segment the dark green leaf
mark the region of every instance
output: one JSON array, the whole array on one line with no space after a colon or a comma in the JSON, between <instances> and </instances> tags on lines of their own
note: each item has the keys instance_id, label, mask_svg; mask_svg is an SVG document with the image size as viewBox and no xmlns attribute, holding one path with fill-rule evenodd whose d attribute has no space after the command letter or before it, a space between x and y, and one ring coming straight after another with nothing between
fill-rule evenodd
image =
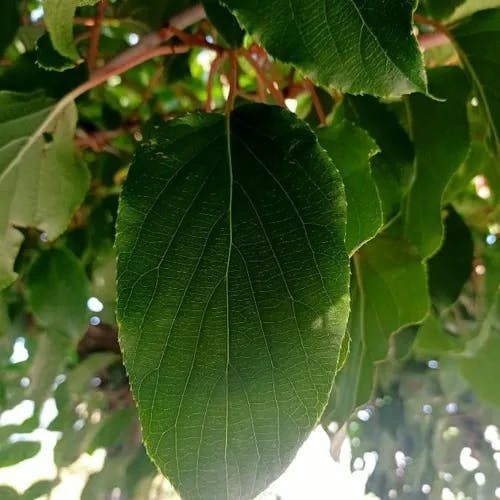
<instances>
[{"instance_id":1,"label":"dark green leaf","mask_svg":"<svg viewBox=\"0 0 500 500\"><path fill-rule=\"evenodd\" d=\"M55 115L51 114L52 102L39 94L26 95L3 91L0 95L0 277L0 289L11 283L17 277L12 268L18 251L24 237L16 227L35 227L45 232L49 240L56 238L66 227L73 212L82 201L88 186L88 170L78 162L73 145L73 139L76 122L76 109L72 103Z\"/></svg>"},{"instance_id":2,"label":"dark green leaf","mask_svg":"<svg viewBox=\"0 0 500 500\"><path fill-rule=\"evenodd\" d=\"M334 87L341 91L355 94L366 93L382 96L399 96L413 92L426 92L426 81L422 58L412 31L411 21L414 4L411 0L388 2L383 0L364 2L357 0L333 0L326 2L322 0L279 0L272 2L265 0L224 0L225 4L236 13L237 18L250 34L260 40L273 56L296 65L322 85Z\"/></svg>"},{"instance_id":3,"label":"dark green leaf","mask_svg":"<svg viewBox=\"0 0 500 500\"><path fill-rule=\"evenodd\" d=\"M446 208L444 239L441 249L428 261L429 281L429 289L433 303L440 309L449 307L457 300L464 285L472 272L473 250L473 243L470 230L457 212L451 206Z\"/></svg>"},{"instance_id":4,"label":"dark green leaf","mask_svg":"<svg viewBox=\"0 0 500 500\"><path fill-rule=\"evenodd\" d=\"M498 153L500 149L500 97L497 91L500 71L500 55L498 48L500 41L500 9L493 9L479 12L459 23L452 31L456 47L466 72L472 83L485 117L489 124L491 140L494 149Z\"/></svg>"},{"instance_id":5,"label":"dark green leaf","mask_svg":"<svg viewBox=\"0 0 500 500\"><path fill-rule=\"evenodd\" d=\"M53 249L41 253L30 269L26 277L26 283L29 302L31 308L39 322L50 332L61 333L77 339L84 331L87 325L89 314L86 305L89 295L90 285L80 262L73 253L65 249Z\"/></svg>"},{"instance_id":6,"label":"dark green leaf","mask_svg":"<svg viewBox=\"0 0 500 500\"><path fill-rule=\"evenodd\" d=\"M34 50L20 55L12 64L4 68L0 73L0 89L21 92L32 92L36 90L42 90L49 96L57 99L66 94L87 79L88 75L88 70L86 65L80 65L73 69L68 70L62 73L44 70L36 64L37 55Z\"/></svg>"},{"instance_id":7,"label":"dark green leaf","mask_svg":"<svg viewBox=\"0 0 500 500\"><path fill-rule=\"evenodd\" d=\"M193 115L171 121L156 129L137 154L122 195L118 223L118 318L124 359L138 406L148 453L179 490L188 498L252 498L285 469L318 419L328 399L348 316L348 258L343 244L345 229L345 201L340 176L310 130L292 114L279 108L259 105L237 107L229 120L215 114Z\"/></svg>"},{"instance_id":8,"label":"dark green leaf","mask_svg":"<svg viewBox=\"0 0 500 500\"><path fill-rule=\"evenodd\" d=\"M3 0L2 2L0 20L0 57L3 56L6 49L13 40L18 28L20 19L20 0Z\"/></svg>"},{"instance_id":9,"label":"dark green leaf","mask_svg":"<svg viewBox=\"0 0 500 500\"><path fill-rule=\"evenodd\" d=\"M37 65L46 70L51 71L56 71L61 72L73 68L75 65L74 61L63 56L54 49L48 33L46 33L38 39L36 46L37 58Z\"/></svg>"},{"instance_id":10,"label":"dark green leaf","mask_svg":"<svg viewBox=\"0 0 500 500\"><path fill-rule=\"evenodd\" d=\"M394 113L384 104L369 96L344 96L344 107L346 115L349 119L365 129L376 142L381 151L371 160L372 170L372 175L376 183L381 200L385 224L394 219L400 213L402 201L408 190L413 176L414 168L413 164L414 160L413 146L405 131L398 121Z\"/></svg>"},{"instance_id":11,"label":"dark green leaf","mask_svg":"<svg viewBox=\"0 0 500 500\"><path fill-rule=\"evenodd\" d=\"M351 255L367 241L375 236L382 226L382 209L377 187L371 175L370 158L378 152L377 144L366 132L346 120L337 120L330 126L318 129L317 133L320 143L325 149L333 160L342 177L346 192L347 208L346 248Z\"/></svg>"},{"instance_id":12,"label":"dark green leaf","mask_svg":"<svg viewBox=\"0 0 500 500\"><path fill-rule=\"evenodd\" d=\"M449 67L434 68L429 73L430 89L433 94L447 99L443 103L421 95L413 95L409 98L411 121L411 128L415 145L416 159L416 178L409 193L404 213L404 232L407 239L415 245L423 258L431 257L441 247L443 236L443 226L441 214L441 207L443 192L452 175L466 158L470 144L466 105L469 88L463 72L457 67Z\"/></svg>"},{"instance_id":13,"label":"dark green leaf","mask_svg":"<svg viewBox=\"0 0 500 500\"><path fill-rule=\"evenodd\" d=\"M242 46L245 34L244 30L242 30L238 22L229 10L228 8L221 4L219 0L203 0L202 2L208 18L229 47L237 48Z\"/></svg>"}]
</instances>

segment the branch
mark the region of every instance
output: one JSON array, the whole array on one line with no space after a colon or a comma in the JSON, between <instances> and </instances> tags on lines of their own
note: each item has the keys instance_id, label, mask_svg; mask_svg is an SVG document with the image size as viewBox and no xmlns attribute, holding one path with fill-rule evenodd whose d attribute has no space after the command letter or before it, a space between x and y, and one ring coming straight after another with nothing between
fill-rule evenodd
<instances>
[{"instance_id":1,"label":"branch","mask_svg":"<svg viewBox=\"0 0 500 500\"><path fill-rule=\"evenodd\" d=\"M414 14L414 20L418 23L433 27L435 31L427 33L423 33L418 36L418 40L421 47L425 49L443 45L452 42L452 35L446 26L434 20L418 14Z\"/></svg>"}]
</instances>

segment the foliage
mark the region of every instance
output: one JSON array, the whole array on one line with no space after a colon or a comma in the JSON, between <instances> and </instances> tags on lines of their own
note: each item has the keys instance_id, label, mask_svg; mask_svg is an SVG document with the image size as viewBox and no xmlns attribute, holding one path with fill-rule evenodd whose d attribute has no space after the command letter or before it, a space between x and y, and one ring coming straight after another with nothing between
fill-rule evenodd
<instances>
[{"instance_id":1,"label":"foliage","mask_svg":"<svg viewBox=\"0 0 500 500\"><path fill-rule=\"evenodd\" d=\"M11 466L37 455L41 446L32 432L41 427L61 433L53 454L59 473L54 480L37 482L23 493L1 486L1 498L37 498L56 488L64 469L84 454L106 450L104 468L88 478L81 498L132 498L148 498L165 476L184 499L253 499L286 469L313 428L320 423L332 435L332 453L347 434L353 447L353 470L360 469L367 452L378 452L378 462L366 488L381 498L440 498L443 488L475 499L499 496L492 434L499 417L500 297L499 123L500 2L472 0L327 0L204 0L199 4L190 0L8 0L0 8L0 404L2 413L30 399L34 414L24 422L0 426L0 467ZM465 471L458 458L465 453L477 459L475 467ZM45 417L50 404L58 409L49 423Z\"/></svg>"}]
</instances>

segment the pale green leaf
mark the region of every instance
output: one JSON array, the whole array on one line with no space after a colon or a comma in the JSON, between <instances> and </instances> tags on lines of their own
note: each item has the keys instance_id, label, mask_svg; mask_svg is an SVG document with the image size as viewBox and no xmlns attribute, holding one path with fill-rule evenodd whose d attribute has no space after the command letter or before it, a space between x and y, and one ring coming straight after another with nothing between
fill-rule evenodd
<instances>
[{"instance_id":1,"label":"pale green leaf","mask_svg":"<svg viewBox=\"0 0 500 500\"><path fill-rule=\"evenodd\" d=\"M463 64L464 68L472 83L476 94L489 126L490 137L493 148L498 153L500 149L500 96L498 92L500 69L500 53L498 49L500 42L500 8L479 12L459 23L452 31L455 45Z\"/></svg>"},{"instance_id":2,"label":"pale green leaf","mask_svg":"<svg viewBox=\"0 0 500 500\"><path fill-rule=\"evenodd\" d=\"M500 0L465 0L455 11L451 19L453 21L467 17L473 14L478 11L494 8L500 7Z\"/></svg>"},{"instance_id":3,"label":"pale green leaf","mask_svg":"<svg viewBox=\"0 0 500 500\"><path fill-rule=\"evenodd\" d=\"M345 186L347 205L346 248L350 254L354 253L357 249L377 234L383 224L381 203L378 193L377 187L371 175L370 158L379 151L377 144L366 132L348 121L340 119L335 121L330 126L318 129L317 133L320 143L325 149L333 160L342 177Z\"/></svg>"},{"instance_id":4,"label":"pale green leaf","mask_svg":"<svg viewBox=\"0 0 500 500\"><path fill-rule=\"evenodd\" d=\"M43 0L44 14L44 19L54 48L62 55L76 62L80 57L76 48L73 36L73 20L77 6L95 5L99 0Z\"/></svg>"},{"instance_id":5,"label":"pale green leaf","mask_svg":"<svg viewBox=\"0 0 500 500\"><path fill-rule=\"evenodd\" d=\"M37 337L37 348L29 372L30 385L28 386L26 397L35 402L36 405L42 405L51 393L55 378L64 371L65 358L69 351L70 344L68 338L63 335L55 333L40 333ZM50 298L50 294L45 291L48 298Z\"/></svg>"},{"instance_id":6,"label":"pale green leaf","mask_svg":"<svg viewBox=\"0 0 500 500\"><path fill-rule=\"evenodd\" d=\"M447 99L440 102L421 95L412 95L409 99L410 118L416 156L416 177L408 196L404 214L404 232L407 239L416 247L423 258L431 257L440 247L443 239L443 224L441 214L442 199L445 188L451 177L465 159L468 153L470 142L466 105L469 89L465 76L458 67L441 67L429 71L430 89L433 95Z\"/></svg>"},{"instance_id":7,"label":"pale green leaf","mask_svg":"<svg viewBox=\"0 0 500 500\"><path fill-rule=\"evenodd\" d=\"M382 96L399 96L413 92L426 92L426 80L422 57L413 34L411 21L414 5L412 0L392 2L381 0L364 1L358 0L224 0L225 4L234 11L241 24L268 49L272 55L282 60L296 65L320 84L353 94L366 93Z\"/></svg>"},{"instance_id":8,"label":"pale green leaf","mask_svg":"<svg viewBox=\"0 0 500 500\"><path fill-rule=\"evenodd\" d=\"M379 236L360 249L355 258L356 279L359 290L359 304L353 304L352 311L361 318L353 318L353 324L362 329L362 337L365 343L368 356L374 361L382 360L386 357L390 335L405 326L423 321L430 307L427 286L427 281L425 267L413 249L402 240L393 239L387 236Z\"/></svg>"},{"instance_id":9,"label":"pale green leaf","mask_svg":"<svg viewBox=\"0 0 500 500\"><path fill-rule=\"evenodd\" d=\"M28 441L18 441L10 443L4 444L0 446L0 467L8 467L33 457L40 451L41 447L40 442Z\"/></svg>"},{"instance_id":10,"label":"pale green leaf","mask_svg":"<svg viewBox=\"0 0 500 500\"><path fill-rule=\"evenodd\" d=\"M457 352L462 351L464 343L460 337L445 331L438 317L433 314L429 314L425 321L420 325L414 345L415 352L424 356L439 355L444 353Z\"/></svg>"},{"instance_id":11,"label":"pale green leaf","mask_svg":"<svg viewBox=\"0 0 500 500\"><path fill-rule=\"evenodd\" d=\"M432 17L439 19L444 19L450 17L458 7L462 5L466 0L424 0L424 5L428 14Z\"/></svg>"},{"instance_id":12,"label":"pale green leaf","mask_svg":"<svg viewBox=\"0 0 500 500\"><path fill-rule=\"evenodd\" d=\"M479 397L493 404L500 406L500 391L497 383L500 377L500 291L497 291L495 301L490 309L478 336L469 342L466 347L465 357L460 361L460 368L463 375L471 385Z\"/></svg>"},{"instance_id":13,"label":"pale green leaf","mask_svg":"<svg viewBox=\"0 0 500 500\"><path fill-rule=\"evenodd\" d=\"M118 263L118 317L121 345L150 456L186 498L251 499L283 471L319 418L327 402L335 372L348 315L348 260L344 245L346 206L340 175L307 126L286 110L261 104L238 107L227 121L220 115L200 114L173 120L157 128L139 150L132 165L120 202L117 237Z\"/></svg>"},{"instance_id":14,"label":"pale green leaf","mask_svg":"<svg viewBox=\"0 0 500 500\"><path fill-rule=\"evenodd\" d=\"M51 240L60 235L65 229L73 213L82 201L87 190L89 179L88 171L78 160L75 153L73 142L77 116L74 104L70 104L54 117L52 112L52 102L39 94L19 94L1 90L0 95L0 289L8 285L17 277L12 268L24 236L16 227L34 227L46 233L46 237Z\"/></svg>"}]
</instances>

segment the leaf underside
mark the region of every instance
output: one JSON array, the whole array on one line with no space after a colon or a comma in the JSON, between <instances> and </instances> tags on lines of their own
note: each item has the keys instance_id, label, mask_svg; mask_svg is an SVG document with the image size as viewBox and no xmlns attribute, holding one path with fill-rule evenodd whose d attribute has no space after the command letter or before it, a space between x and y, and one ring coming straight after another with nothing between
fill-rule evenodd
<instances>
[{"instance_id":1,"label":"leaf underside","mask_svg":"<svg viewBox=\"0 0 500 500\"><path fill-rule=\"evenodd\" d=\"M372 0L368 2L359 0L224 0L225 4L234 11L241 24L266 47L273 56L297 66L320 84L334 87L341 91L354 94L367 93L374 95L395 97L414 92L426 92L426 80L422 57L412 30L411 20L414 5L413 1Z\"/></svg>"},{"instance_id":2,"label":"leaf underside","mask_svg":"<svg viewBox=\"0 0 500 500\"><path fill-rule=\"evenodd\" d=\"M348 316L348 259L344 244L346 216L344 194L339 174L308 128L286 110L262 105L245 105L233 111L229 124L222 116L201 114L174 120L156 129L137 154L122 195L118 221L118 317L124 359L140 414L146 446L151 457L186 498L221 499L252 498L283 471L321 415L330 392Z\"/></svg>"}]
</instances>

